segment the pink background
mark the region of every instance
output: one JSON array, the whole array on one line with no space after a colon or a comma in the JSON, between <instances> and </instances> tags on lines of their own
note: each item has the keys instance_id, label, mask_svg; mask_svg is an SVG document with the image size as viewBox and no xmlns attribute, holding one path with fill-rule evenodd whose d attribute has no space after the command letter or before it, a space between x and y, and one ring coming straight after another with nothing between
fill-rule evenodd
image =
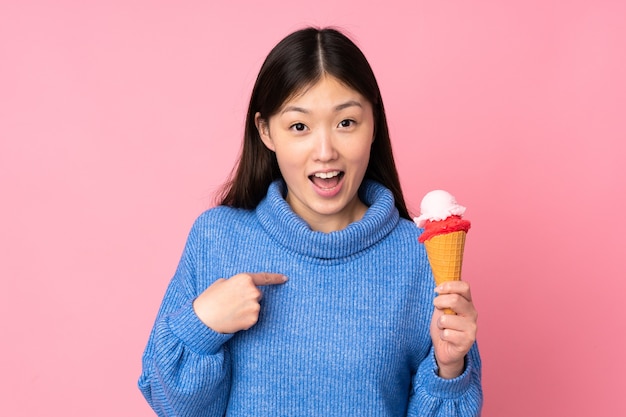
<instances>
[{"instance_id":1,"label":"pink background","mask_svg":"<svg viewBox=\"0 0 626 417\"><path fill-rule=\"evenodd\" d=\"M212 194L228 174L238 151L247 99L260 64L273 45L287 33L308 24L340 26L349 32L366 53L381 83L401 178L410 207L417 211L422 194L437 187L450 190L466 205L473 228L468 239L464 277L471 282L480 317L479 340L484 361L485 416L595 416L626 415L624 397L626 329L623 317L625 267L624 222L611 212L626 206L626 76L626 7L624 1L397 1L375 2L326 0L299 4L282 1L247 2L139 1L2 1L0 5L0 171L2 203L0 207L0 392L3 416L152 416L136 386L142 351L166 286L176 266L190 225L199 213L212 205Z\"/></svg>"}]
</instances>

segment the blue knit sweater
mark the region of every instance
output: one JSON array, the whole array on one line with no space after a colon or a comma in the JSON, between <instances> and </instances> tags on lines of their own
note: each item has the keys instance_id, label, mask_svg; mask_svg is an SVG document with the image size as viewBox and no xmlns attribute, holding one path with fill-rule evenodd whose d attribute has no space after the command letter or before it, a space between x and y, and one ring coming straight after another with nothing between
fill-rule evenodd
<instances>
[{"instance_id":1,"label":"blue knit sweater","mask_svg":"<svg viewBox=\"0 0 626 417\"><path fill-rule=\"evenodd\" d=\"M474 416L479 414L482 402L480 359L475 345L467 355L465 372L454 380L445 380L438 377L429 331L434 285L425 251L417 240L419 231L412 222L399 218L391 192L379 184L366 180L360 190L360 197L369 207L364 217L343 230L330 233L312 231L290 208L284 199L284 186L281 181L271 184L265 199L253 211L218 206L202 214L193 225L179 265L166 293L143 357L143 371L139 381L141 391L159 416L405 416ZM290 277L286 284L264 287L258 323L249 330L231 334L220 334L205 326L194 313L191 302L216 279L235 275L242 272L276 272Z\"/></svg>"}]
</instances>

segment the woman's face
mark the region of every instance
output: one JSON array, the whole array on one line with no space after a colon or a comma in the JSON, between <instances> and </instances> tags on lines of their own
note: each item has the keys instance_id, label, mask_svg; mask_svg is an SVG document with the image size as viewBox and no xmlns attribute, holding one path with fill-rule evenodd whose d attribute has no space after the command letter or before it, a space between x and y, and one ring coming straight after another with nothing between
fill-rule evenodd
<instances>
[{"instance_id":1,"label":"woman's face","mask_svg":"<svg viewBox=\"0 0 626 417\"><path fill-rule=\"evenodd\" d=\"M276 114L265 120L256 115L256 124L263 141L268 148L276 153L277 161L288 190L286 199L294 211L307 222L312 229L324 232L339 230L362 217L367 208L359 199L357 193L368 165L374 133L374 121L372 105L361 95L331 76L324 76L321 80L286 102Z\"/></svg>"}]
</instances>

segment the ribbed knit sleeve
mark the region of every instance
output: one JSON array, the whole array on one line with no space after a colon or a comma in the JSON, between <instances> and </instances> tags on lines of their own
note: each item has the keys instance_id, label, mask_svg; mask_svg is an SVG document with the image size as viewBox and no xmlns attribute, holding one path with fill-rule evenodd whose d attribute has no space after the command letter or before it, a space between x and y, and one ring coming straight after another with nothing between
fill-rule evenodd
<instances>
[{"instance_id":1,"label":"ribbed knit sleeve","mask_svg":"<svg viewBox=\"0 0 626 417\"><path fill-rule=\"evenodd\" d=\"M192 229L175 275L169 285L143 356L143 369L139 381L139 388L150 405L159 416L223 416L227 404L230 385L230 365L229 358L223 346L232 336L217 333L202 323L193 310L192 303L196 295L196 253L199 249L197 241L199 219Z\"/></svg>"},{"instance_id":2,"label":"ribbed knit sleeve","mask_svg":"<svg viewBox=\"0 0 626 417\"><path fill-rule=\"evenodd\" d=\"M466 365L464 373L453 379L443 379L438 376L438 370L433 347L428 355L422 362L413 380L413 387L412 394L409 404L408 417L471 417L480 415L482 406L481 365L477 344L473 345L466 358Z\"/></svg>"}]
</instances>

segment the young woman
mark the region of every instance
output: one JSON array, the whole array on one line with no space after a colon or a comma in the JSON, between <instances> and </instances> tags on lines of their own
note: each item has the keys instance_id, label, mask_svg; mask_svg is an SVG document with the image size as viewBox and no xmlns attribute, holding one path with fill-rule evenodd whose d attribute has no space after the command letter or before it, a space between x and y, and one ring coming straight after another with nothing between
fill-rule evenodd
<instances>
[{"instance_id":1,"label":"young woman","mask_svg":"<svg viewBox=\"0 0 626 417\"><path fill-rule=\"evenodd\" d=\"M144 354L139 388L159 416L479 416L482 400L480 357L475 344L477 315L467 282L447 283L435 289L425 251L418 241L419 231L407 213L392 154L384 109L377 82L365 57L353 42L336 30L307 28L288 35L270 52L259 73L249 104L241 157L217 207L202 214L193 225L178 268L168 288ZM443 308L451 308L457 315L443 315Z\"/></svg>"}]
</instances>

